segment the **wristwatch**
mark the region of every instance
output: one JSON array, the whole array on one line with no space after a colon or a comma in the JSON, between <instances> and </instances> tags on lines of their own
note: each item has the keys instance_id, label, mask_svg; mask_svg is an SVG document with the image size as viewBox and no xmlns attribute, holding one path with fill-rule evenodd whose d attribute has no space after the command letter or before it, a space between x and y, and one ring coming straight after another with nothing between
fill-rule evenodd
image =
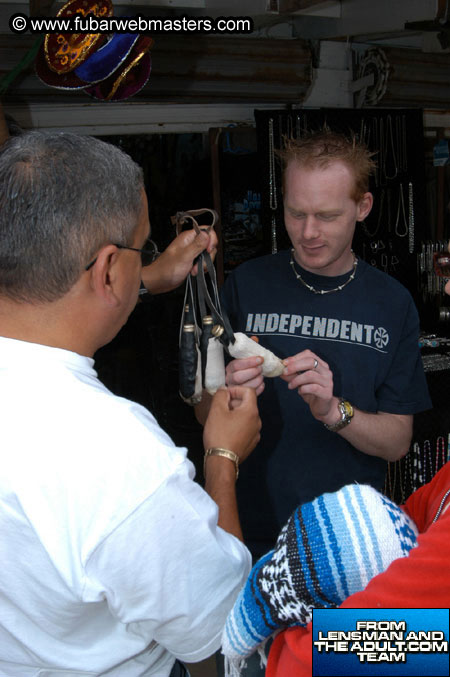
<instances>
[{"instance_id":1,"label":"wristwatch","mask_svg":"<svg viewBox=\"0 0 450 677\"><path fill-rule=\"evenodd\" d=\"M341 419L334 424L324 424L327 429L333 432L337 432L349 424L354 415L354 411L353 407L350 402L347 401L342 398L341 397L338 404L338 408L341 415Z\"/></svg>"}]
</instances>

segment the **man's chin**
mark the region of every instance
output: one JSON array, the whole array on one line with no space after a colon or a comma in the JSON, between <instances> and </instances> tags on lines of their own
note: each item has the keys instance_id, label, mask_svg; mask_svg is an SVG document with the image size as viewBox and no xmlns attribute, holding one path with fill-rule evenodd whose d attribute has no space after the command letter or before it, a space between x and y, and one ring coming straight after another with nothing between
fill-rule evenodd
<instances>
[{"instance_id":1,"label":"man's chin","mask_svg":"<svg viewBox=\"0 0 450 677\"><path fill-rule=\"evenodd\" d=\"M306 250L303 248L300 250L296 250L296 255L295 259L300 266L308 270L320 272L320 268L321 269L327 266L327 262L324 255L324 248L320 247L315 250Z\"/></svg>"}]
</instances>

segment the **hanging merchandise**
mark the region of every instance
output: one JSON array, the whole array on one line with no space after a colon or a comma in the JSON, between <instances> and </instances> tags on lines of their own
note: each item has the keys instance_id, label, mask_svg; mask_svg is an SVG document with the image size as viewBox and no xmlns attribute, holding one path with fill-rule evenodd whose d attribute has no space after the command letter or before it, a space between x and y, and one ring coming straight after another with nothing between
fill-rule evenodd
<instances>
[{"instance_id":1,"label":"hanging merchandise","mask_svg":"<svg viewBox=\"0 0 450 677\"><path fill-rule=\"evenodd\" d=\"M141 90L148 81L151 70L151 60L149 51L153 44L153 39L147 35L136 33L99 33L95 34L81 33L48 33L45 38L36 55L35 64L36 75L45 84L58 90L82 90L95 99L103 101L122 101L129 98ZM70 0L57 12L57 17L70 19L75 16L103 18L110 18L113 14L112 0Z\"/></svg>"},{"instance_id":2,"label":"hanging merchandise","mask_svg":"<svg viewBox=\"0 0 450 677\"><path fill-rule=\"evenodd\" d=\"M215 269L209 253L205 250L197 258L197 275L190 274L187 279L179 335L179 394L185 402L191 405L197 404L201 401L203 388L212 395L225 384L224 348L234 358L243 358L255 355L263 357L263 372L265 376L274 377L281 375L284 369L282 361L265 348L241 332L234 334L226 313L221 309ZM200 209L175 213L171 220L176 227L177 236L182 230L184 225L191 225L198 235L202 230L195 217L208 213L212 216L212 223L204 229L207 233L215 226L218 216L213 209Z\"/></svg>"},{"instance_id":3,"label":"hanging merchandise","mask_svg":"<svg viewBox=\"0 0 450 677\"><path fill-rule=\"evenodd\" d=\"M422 443L414 442L411 448L404 458L388 463L384 492L390 499L403 504L409 496L420 487L429 482L450 458L450 432L436 436L435 440L425 439Z\"/></svg>"},{"instance_id":4,"label":"hanging merchandise","mask_svg":"<svg viewBox=\"0 0 450 677\"><path fill-rule=\"evenodd\" d=\"M370 106L376 105L382 98L386 92L390 69L390 65L383 50L379 48L370 48L365 53L361 60L358 75L358 79L362 78L368 75L373 75L373 84L365 89L364 102L360 102L361 106L363 104Z\"/></svg>"},{"instance_id":5,"label":"hanging merchandise","mask_svg":"<svg viewBox=\"0 0 450 677\"><path fill-rule=\"evenodd\" d=\"M273 120L271 117L269 120L269 205L272 212L271 221L271 254L277 253L278 249L277 240L276 211L278 207L276 177L275 169L276 165L274 147L273 124Z\"/></svg>"},{"instance_id":6,"label":"hanging merchandise","mask_svg":"<svg viewBox=\"0 0 450 677\"><path fill-rule=\"evenodd\" d=\"M445 287L450 270L445 267L448 261L448 240L442 240L435 242L424 242L421 246L421 251L417 256L418 292L421 294L424 305L428 305L436 298L445 298ZM442 262L445 262L444 266Z\"/></svg>"},{"instance_id":7,"label":"hanging merchandise","mask_svg":"<svg viewBox=\"0 0 450 677\"><path fill-rule=\"evenodd\" d=\"M370 180L369 190L374 196L373 209L361 224L357 224L353 242L355 254L375 267L395 277L415 295L417 286L414 255L417 250L418 239L427 237L429 228L425 195L425 156L423 150L423 118L421 109L329 109L324 108L259 111L255 111L258 146L258 153L261 157L262 197L261 215L266 253L274 253L291 246L282 217L282 177L276 163L277 153L283 149L285 138L298 139L308 133L327 128L353 138L367 146L375 162L375 171ZM414 148L407 142L414 138Z\"/></svg>"}]
</instances>

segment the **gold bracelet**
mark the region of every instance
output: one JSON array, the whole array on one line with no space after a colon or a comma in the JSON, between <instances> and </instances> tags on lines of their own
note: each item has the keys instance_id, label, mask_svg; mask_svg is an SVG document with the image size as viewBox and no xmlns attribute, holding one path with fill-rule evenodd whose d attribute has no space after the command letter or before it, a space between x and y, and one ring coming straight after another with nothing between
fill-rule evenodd
<instances>
[{"instance_id":1,"label":"gold bracelet","mask_svg":"<svg viewBox=\"0 0 450 677\"><path fill-rule=\"evenodd\" d=\"M215 447L214 448L210 448L205 451L204 460L204 474L206 477L206 461L207 457L212 456L220 456L224 457L228 459L234 463L236 468L236 481L239 475L239 456L233 452L227 449Z\"/></svg>"}]
</instances>

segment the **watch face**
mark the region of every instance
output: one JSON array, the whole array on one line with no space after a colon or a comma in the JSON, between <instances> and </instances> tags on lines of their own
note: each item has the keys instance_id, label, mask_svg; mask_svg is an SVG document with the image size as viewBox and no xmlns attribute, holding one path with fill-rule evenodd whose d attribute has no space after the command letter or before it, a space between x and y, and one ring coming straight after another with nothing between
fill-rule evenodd
<instances>
[{"instance_id":1,"label":"watch face","mask_svg":"<svg viewBox=\"0 0 450 677\"><path fill-rule=\"evenodd\" d=\"M340 404L340 408L341 412L345 418L352 418L354 413L352 405L348 401L342 400Z\"/></svg>"}]
</instances>

